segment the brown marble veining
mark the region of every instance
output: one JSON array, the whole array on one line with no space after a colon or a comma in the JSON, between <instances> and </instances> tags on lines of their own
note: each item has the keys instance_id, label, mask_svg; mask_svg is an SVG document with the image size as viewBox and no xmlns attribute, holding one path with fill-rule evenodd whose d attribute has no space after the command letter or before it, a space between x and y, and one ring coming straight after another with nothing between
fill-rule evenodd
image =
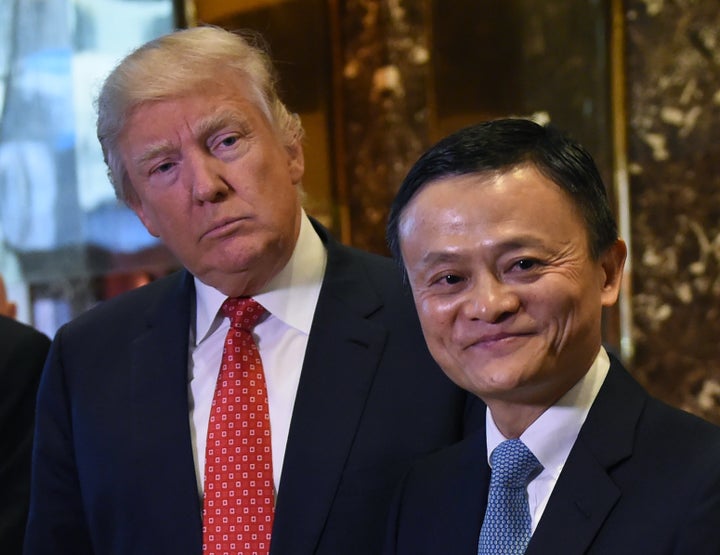
<instances>
[{"instance_id":1,"label":"brown marble veining","mask_svg":"<svg viewBox=\"0 0 720 555\"><path fill-rule=\"evenodd\" d=\"M628 0L625 6L627 46L628 128L632 241L633 245L633 337L635 348L633 372L652 392L674 404L720 423L720 11L717 0L674 1Z\"/></svg>"},{"instance_id":2,"label":"brown marble veining","mask_svg":"<svg viewBox=\"0 0 720 555\"><path fill-rule=\"evenodd\" d=\"M390 203L406 171L428 144L427 91L428 70L427 25L424 2L408 0L350 0L339 3L342 48L341 65L344 141L346 146L343 164L347 181L350 227L350 240L355 246L376 252L387 252L384 229Z\"/></svg>"}]
</instances>

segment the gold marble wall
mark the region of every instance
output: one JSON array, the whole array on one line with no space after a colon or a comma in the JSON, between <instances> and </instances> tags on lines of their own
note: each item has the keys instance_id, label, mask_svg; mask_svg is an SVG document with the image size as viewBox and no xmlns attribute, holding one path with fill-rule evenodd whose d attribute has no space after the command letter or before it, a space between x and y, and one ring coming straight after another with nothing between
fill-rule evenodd
<instances>
[{"instance_id":1,"label":"gold marble wall","mask_svg":"<svg viewBox=\"0 0 720 555\"><path fill-rule=\"evenodd\" d=\"M632 293L634 354L633 372L651 391L670 402L720 423L720 6L717 0L627 0L625 4L628 131L628 155L630 182L630 206L633 249Z\"/></svg>"},{"instance_id":2,"label":"gold marble wall","mask_svg":"<svg viewBox=\"0 0 720 555\"><path fill-rule=\"evenodd\" d=\"M336 138L342 149L340 167L346 187L345 240L361 248L377 252L387 252L384 231L390 205L396 190L410 166L429 144L429 89L430 69L428 4L422 1L410 2L374 0L348 0L330 3L338 29L338 62L335 69L340 79L336 98L340 101L341 111L338 115L339 128Z\"/></svg>"}]
</instances>

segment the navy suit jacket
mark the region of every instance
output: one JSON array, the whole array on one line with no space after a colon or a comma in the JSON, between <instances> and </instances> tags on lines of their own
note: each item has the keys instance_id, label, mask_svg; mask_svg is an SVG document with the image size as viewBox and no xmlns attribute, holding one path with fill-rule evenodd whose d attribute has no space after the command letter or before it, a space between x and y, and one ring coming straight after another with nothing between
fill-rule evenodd
<instances>
[{"instance_id":1,"label":"navy suit jacket","mask_svg":"<svg viewBox=\"0 0 720 555\"><path fill-rule=\"evenodd\" d=\"M31 327L10 318L0 315L0 551L5 555L19 555L22 551L22 546L30 495L30 468L36 394L41 372L51 341L43 334Z\"/></svg>"},{"instance_id":2,"label":"navy suit jacket","mask_svg":"<svg viewBox=\"0 0 720 555\"><path fill-rule=\"evenodd\" d=\"M527 549L526 555L720 555L720 429L692 415L670 407L649 396L616 359L612 359L610 370L573 447ZM484 430L479 430L465 440L418 463L406 477L398 491L391 513L385 553L399 555L475 555L487 500L490 473Z\"/></svg>"},{"instance_id":3,"label":"navy suit jacket","mask_svg":"<svg viewBox=\"0 0 720 555\"><path fill-rule=\"evenodd\" d=\"M26 538L26 555L201 555L201 503L198 497L189 424L188 387L188 334L195 297L192 276L183 271L105 302L63 327L56 335L40 385L30 514ZM468 397L441 373L426 350L410 296L393 261L340 245L316 225L328 251L328 264L310 334L294 407L277 501L271 551L272 555L342 555L379 553L383 542L387 510L396 484L417 457L460 440L467 417Z\"/></svg>"}]
</instances>

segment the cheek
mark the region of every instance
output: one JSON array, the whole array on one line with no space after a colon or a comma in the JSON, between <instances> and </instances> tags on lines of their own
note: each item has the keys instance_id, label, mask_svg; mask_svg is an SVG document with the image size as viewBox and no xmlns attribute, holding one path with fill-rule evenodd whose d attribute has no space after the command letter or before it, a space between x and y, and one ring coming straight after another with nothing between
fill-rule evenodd
<instances>
[{"instance_id":1,"label":"cheek","mask_svg":"<svg viewBox=\"0 0 720 555\"><path fill-rule=\"evenodd\" d=\"M150 198L144 197L139 206L135 211L148 231L154 236L159 237L164 241L171 244L176 238L184 235L192 229L192 223L179 199L172 196L168 196L161 198Z\"/></svg>"},{"instance_id":2,"label":"cheek","mask_svg":"<svg viewBox=\"0 0 720 555\"><path fill-rule=\"evenodd\" d=\"M564 349L566 344L573 341L578 334L586 334L589 330L588 324L600 316L595 314L588 303L583 297L583 292L576 289L574 294L569 294L570 287L566 285L566 293L559 290L547 291L545 295L538 295L535 300L527 303L527 310L533 320L541 326L548 341L558 350Z\"/></svg>"},{"instance_id":3,"label":"cheek","mask_svg":"<svg viewBox=\"0 0 720 555\"><path fill-rule=\"evenodd\" d=\"M452 332L453 320L453 307L447 303L441 303L434 299L420 299L416 304L416 308L419 316L422 328L428 342L444 342L443 338L450 336Z\"/></svg>"},{"instance_id":4,"label":"cheek","mask_svg":"<svg viewBox=\"0 0 720 555\"><path fill-rule=\"evenodd\" d=\"M160 230L156 223L156 218L152 207L139 200L130 205L131 208L150 234L156 237L160 237Z\"/></svg>"}]
</instances>

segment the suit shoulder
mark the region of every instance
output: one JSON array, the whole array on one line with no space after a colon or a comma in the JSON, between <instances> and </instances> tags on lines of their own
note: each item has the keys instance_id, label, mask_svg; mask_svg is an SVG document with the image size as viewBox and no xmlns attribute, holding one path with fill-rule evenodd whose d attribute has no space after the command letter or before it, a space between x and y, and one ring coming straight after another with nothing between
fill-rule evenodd
<instances>
[{"instance_id":1,"label":"suit shoulder","mask_svg":"<svg viewBox=\"0 0 720 555\"><path fill-rule=\"evenodd\" d=\"M400 276L400 268L396 261L388 256L381 254L368 251L355 247L341 244L336 242L334 246L340 252L349 257L361 262L369 267L379 269L387 269Z\"/></svg>"},{"instance_id":2,"label":"suit shoulder","mask_svg":"<svg viewBox=\"0 0 720 555\"><path fill-rule=\"evenodd\" d=\"M39 344L50 344L50 340L45 334L26 324L5 316L0 316L0 337L2 337L4 342L9 342L26 341Z\"/></svg>"},{"instance_id":3,"label":"suit shoulder","mask_svg":"<svg viewBox=\"0 0 720 555\"><path fill-rule=\"evenodd\" d=\"M11 352L20 349L32 350L36 354L40 355L46 353L50 345L50 339L43 333L28 325L8 317L0 316L0 336L2 340L0 343L0 353L6 353L6 357Z\"/></svg>"},{"instance_id":4,"label":"suit shoulder","mask_svg":"<svg viewBox=\"0 0 720 555\"><path fill-rule=\"evenodd\" d=\"M684 445L690 447L708 443L716 449L720 446L720 428L698 416L671 405L651 395L616 358L611 355L611 369L591 410L599 418L588 418L588 424L593 421L592 435L602 435L609 421L619 430L637 417L636 431L647 449L678 451Z\"/></svg>"},{"instance_id":5,"label":"suit shoulder","mask_svg":"<svg viewBox=\"0 0 720 555\"><path fill-rule=\"evenodd\" d=\"M646 421L651 422L659 437L672 438L673 442L678 450L695 447L720 462L720 427L694 414L668 404L654 397L650 397L647 407Z\"/></svg>"},{"instance_id":6,"label":"suit shoulder","mask_svg":"<svg viewBox=\"0 0 720 555\"><path fill-rule=\"evenodd\" d=\"M361 267L362 271L354 274L358 280L363 279L365 283L356 290L360 299L369 299L371 294L376 296L380 301L381 311L377 313L378 317L386 320L387 325L393 328L404 328L416 330L418 334L418 341L423 341L420 335L420 326L411 290L396 262L392 259L381 255L350 249L350 254L356 261L355 268ZM356 285L360 285L357 280Z\"/></svg>"},{"instance_id":7,"label":"suit shoulder","mask_svg":"<svg viewBox=\"0 0 720 555\"><path fill-rule=\"evenodd\" d=\"M410 289L404 278L400 267L396 261L386 256L361 250L356 248L342 245L337 252L338 257L353 265L358 265L362 267L366 276L375 287L382 291L396 293L403 291L403 296L410 298Z\"/></svg>"},{"instance_id":8,"label":"suit shoulder","mask_svg":"<svg viewBox=\"0 0 720 555\"><path fill-rule=\"evenodd\" d=\"M186 279L184 272L176 272L172 274L131 290L122 293L114 297L99 302L93 307L76 317L63 327L78 330L86 330L91 332L105 323L113 324L119 321L126 321L144 317L145 312L161 299L181 287L183 279Z\"/></svg>"}]
</instances>

